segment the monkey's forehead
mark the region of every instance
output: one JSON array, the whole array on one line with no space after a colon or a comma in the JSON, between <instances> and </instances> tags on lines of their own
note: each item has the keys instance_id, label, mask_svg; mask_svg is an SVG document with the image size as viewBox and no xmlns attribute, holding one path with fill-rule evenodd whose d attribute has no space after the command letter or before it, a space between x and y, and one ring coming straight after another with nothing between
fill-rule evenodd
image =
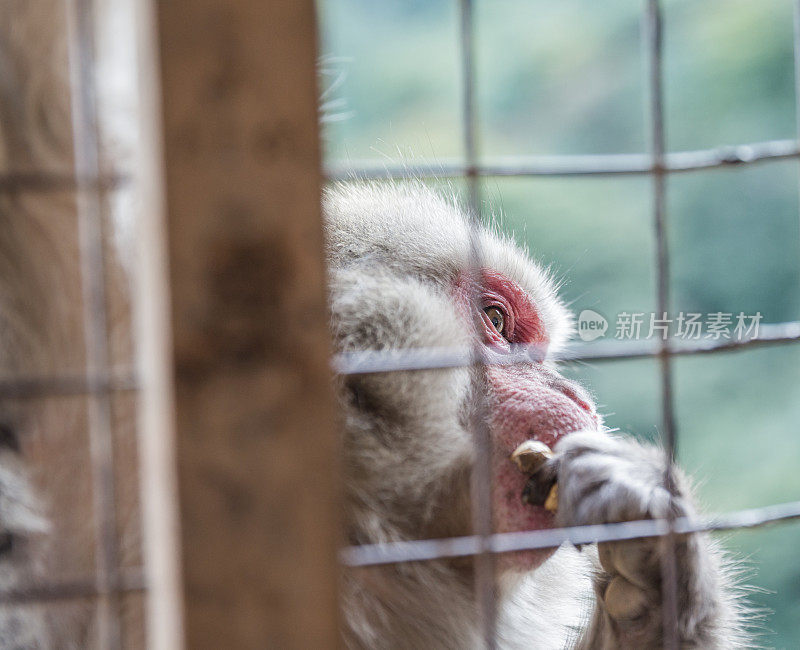
<instances>
[{"instance_id":1,"label":"monkey's forehead","mask_svg":"<svg viewBox=\"0 0 800 650\"><path fill-rule=\"evenodd\" d=\"M455 195L445 196L418 182L386 183L359 182L336 185L326 190L323 203L326 225L328 265L333 269L358 263L378 268L382 267L444 284L453 282L474 264L474 245L482 268L498 272L514 281L530 296L548 330L552 344L556 349L568 337L571 330L571 316L557 296L556 286L549 273L527 255L508 237L472 223L459 205Z\"/></svg>"}]
</instances>

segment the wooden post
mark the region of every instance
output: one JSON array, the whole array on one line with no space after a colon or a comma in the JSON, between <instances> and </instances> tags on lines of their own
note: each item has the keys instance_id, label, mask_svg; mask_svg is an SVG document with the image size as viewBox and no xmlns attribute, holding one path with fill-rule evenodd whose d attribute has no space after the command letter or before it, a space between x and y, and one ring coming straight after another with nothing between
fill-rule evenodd
<instances>
[{"instance_id":1,"label":"wooden post","mask_svg":"<svg viewBox=\"0 0 800 650\"><path fill-rule=\"evenodd\" d=\"M316 33L312 0L242 1L183 0L155 2L163 128L164 182L170 285L171 335L173 343L180 563L186 645L191 648L324 648L338 645L335 554L338 542L337 441L330 369L319 200L321 183L316 104Z\"/></svg>"}]
</instances>

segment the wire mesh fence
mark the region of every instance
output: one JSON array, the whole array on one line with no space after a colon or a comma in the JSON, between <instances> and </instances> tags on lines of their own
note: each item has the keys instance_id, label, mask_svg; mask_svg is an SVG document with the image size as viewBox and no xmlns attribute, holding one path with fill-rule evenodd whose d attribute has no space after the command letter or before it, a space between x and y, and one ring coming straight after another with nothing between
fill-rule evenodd
<instances>
[{"instance_id":1,"label":"wire mesh fence","mask_svg":"<svg viewBox=\"0 0 800 650\"><path fill-rule=\"evenodd\" d=\"M97 598L100 604L99 636L102 647L120 647L118 601L124 594L146 590L142 570L121 570L116 545L117 517L113 484L114 462L111 447L110 399L114 393L139 391L134 370L114 367L108 356L102 206L105 194L130 182L128 174L108 174L99 166L92 19L94 12L92 0L68 2L70 21L68 34L73 94L74 174L53 171L0 173L0 192L53 192L67 190L78 193L87 358L85 373L0 379L0 397L13 399L71 395L88 397L92 476L98 555L95 575L86 580L36 585L0 592L1 603L38 602L67 599ZM471 0L461 0L460 24L464 159L428 165L376 165L368 163L329 167L325 173L330 180L464 177L468 182L468 208L471 219L481 219L480 181L486 177L647 175L653 179L653 226L656 237L657 312L669 311L669 251L666 233L665 187L671 174L800 158L799 140L780 140L685 152L665 152L662 77L662 20L658 0L645 1L643 32L648 61L646 72L650 96L650 153L638 154L517 157L485 163L479 160L476 108L473 33L475 29ZM339 556L346 566L366 566L464 556L477 556L483 631L487 647L495 646L494 554L553 547L568 541L577 544L755 527L800 517L800 501L739 511L711 518L638 521L606 525L511 533L492 533L486 432L477 431L475 534L465 537L346 547ZM657 358L661 375L662 434L667 458L672 459L678 438L673 413L671 362L675 356L728 352L759 346L800 342L800 322L762 324L757 337L742 341L643 341L573 346L557 359L590 361ZM446 348L423 350L364 351L339 355L333 361L334 371L345 374L456 367L492 363L527 363L542 359L542 350L534 346L519 346L501 359L487 360L478 349ZM664 564L666 631L675 629L674 563ZM800 1L794 12L795 73L800 80ZM473 272L480 268L481 252L473 240L472 260ZM677 640L667 634L664 647L677 647Z\"/></svg>"},{"instance_id":2,"label":"wire mesh fence","mask_svg":"<svg viewBox=\"0 0 800 650\"><path fill-rule=\"evenodd\" d=\"M655 237L656 313L668 314L670 302L670 253L667 235L666 185L671 174L800 158L798 139L725 146L706 150L667 152L665 148L662 11L659 0L644 0L641 31L646 61L644 68L649 95L649 154L566 155L562 156L516 156L484 162L479 160L475 94L474 31L481 27L474 22L472 0L460 0L460 5L463 159L439 161L435 164L396 164L365 161L327 165L327 179L345 182L355 179L422 179L467 178L467 210L471 219L481 220L480 180L487 177L586 176L647 175L652 179L652 226ZM487 648L496 647L493 576L487 573L486 555L542 548L555 548L565 542L580 544L654 537L665 538L667 552L661 565L664 612L664 648L679 648L677 633L677 578L674 537L680 534L756 527L800 517L800 501L743 510L710 518L679 518L512 533L492 533L486 469L489 460L481 431L476 432L476 473L482 476L475 484L482 492L473 496L473 508L479 512L472 537L431 539L346 547L341 553L342 564L353 567L475 556L483 636ZM745 340L647 341L616 341L577 345L555 356L553 360L594 361L651 358L657 359L660 375L662 445L670 468L678 441L673 402L672 360L676 356L726 352L773 344L788 344L800 341L800 322L762 324L758 335ZM545 352L537 345L514 345L509 355L488 359L478 349L450 348L349 352L338 355L332 364L340 374L352 374L460 367L478 364L511 364L541 361ZM800 1L795 6L794 38L797 114L800 121ZM481 250L472 250L472 274L480 268ZM673 481L669 468L663 480L671 492Z\"/></svg>"},{"instance_id":3,"label":"wire mesh fence","mask_svg":"<svg viewBox=\"0 0 800 650\"><path fill-rule=\"evenodd\" d=\"M63 193L74 197L81 290L80 300L85 364L83 371L73 370L26 376L25 371L0 379L0 400L35 400L45 398L75 398L85 401L89 458L82 460L90 479L94 531L93 540L94 571L85 577L37 578L30 584L22 584L0 591L0 602L5 606L76 601L90 602L95 608L96 644L104 648L119 648L124 646L120 609L122 600L128 595L146 592L143 567L124 566L119 545L120 518L117 513L119 468L115 467L114 400L121 395L135 395L139 388L134 368L117 365L110 338L108 282L110 263L107 257L108 198L117 190L131 187L131 174L105 170L101 143L96 82L97 64L95 50L97 6L90 0L68 0L62 4L66 19L61 37L66 43L69 98L58 96L53 100L58 108L65 100L70 103L72 152L71 172L56 169L12 170L0 173L0 194L11 196L30 194L48 195Z\"/></svg>"}]
</instances>

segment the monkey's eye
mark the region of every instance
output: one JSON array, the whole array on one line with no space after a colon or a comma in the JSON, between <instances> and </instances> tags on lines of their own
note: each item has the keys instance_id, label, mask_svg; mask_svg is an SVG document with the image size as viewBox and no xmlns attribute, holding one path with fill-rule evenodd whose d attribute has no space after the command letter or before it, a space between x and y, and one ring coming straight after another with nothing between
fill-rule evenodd
<instances>
[{"instance_id":1,"label":"monkey's eye","mask_svg":"<svg viewBox=\"0 0 800 650\"><path fill-rule=\"evenodd\" d=\"M497 332L503 336L505 336L505 315L497 306L491 306L484 308L484 311L492 325Z\"/></svg>"}]
</instances>

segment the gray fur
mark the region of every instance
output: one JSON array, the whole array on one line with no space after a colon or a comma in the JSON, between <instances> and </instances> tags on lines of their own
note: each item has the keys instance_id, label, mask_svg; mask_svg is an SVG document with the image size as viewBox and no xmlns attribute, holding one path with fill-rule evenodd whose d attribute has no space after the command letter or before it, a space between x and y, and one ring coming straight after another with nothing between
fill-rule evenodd
<instances>
[{"instance_id":1,"label":"gray fur","mask_svg":"<svg viewBox=\"0 0 800 650\"><path fill-rule=\"evenodd\" d=\"M473 337L447 291L454 279L469 266L468 223L454 200L442 198L418 183L384 185L357 183L329 189L325 198L333 337L337 351L469 345ZM342 379L339 388L344 415L345 497L348 542L355 544L470 534L470 475L474 454L469 425L477 399L468 369L447 369L354 376ZM655 648L661 643L660 541L645 541L601 548L602 566L596 549L563 547L539 568L524 575L506 572L498 578L499 641L502 648ZM344 637L349 648L468 648L480 646L471 561L441 561L347 571L343 585ZM556 446L554 462L560 484L559 524L589 524L663 516L671 503L662 485L665 470L662 451L599 432L570 433ZM717 548L703 535L678 541L679 587L679 635L683 648L729 648L745 645L742 608ZM547 273L502 236L483 230L479 233L483 265L515 279L534 299L557 351L570 334L571 322ZM612 617L605 599L606 588L614 577L630 578L647 607L635 622ZM678 495L673 504L677 514L692 514L695 509L685 480L679 475Z\"/></svg>"},{"instance_id":2,"label":"gray fur","mask_svg":"<svg viewBox=\"0 0 800 650\"><path fill-rule=\"evenodd\" d=\"M474 451L468 425L477 401L470 372L462 368L353 377L339 381L344 421L345 502L350 544L467 534L470 530L469 480ZM472 338L449 299L447 288L470 260L466 223L457 205L414 183L399 185L348 185L332 189L325 197L334 339L337 350L406 348L469 344ZM44 376L83 369L82 329L73 197L65 193L23 194L0 196L0 370L3 376ZM92 527L79 528L79 490L87 457L74 443L83 438L82 408L55 400L10 403L0 404L0 416L19 430L21 452L0 449L0 540L10 533L11 545L0 547L0 591L65 573L63 563L91 552ZM0 164L7 170L72 170L72 143L62 1L11 2L0 45ZM349 647L390 648L468 648L480 645L470 561L452 561L346 572L343 581L344 638ZM499 640L505 648L614 647L622 641L601 599L610 576L600 570L596 550L564 548L533 573L502 575L499 580L500 617ZM581 480L602 475L608 487L585 500L561 507L564 522L655 514L650 496L660 470L652 451L627 443L567 448L565 439L560 470L578 493ZM683 604L681 631L687 645L732 647L741 641L735 591L708 540L698 537L681 550ZM75 609L66 619L61 606L0 607L0 648L85 648L92 637L92 607ZM534 297L556 352L570 335L571 317L555 294L555 282L511 242L487 231L479 235L485 264L514 278ZM41 540L44 527L24 467L32 464L35 483L54 503L46 503L54 544L48 547ZM118 95L118 89L101 87L121 78L117 69L99 70L101 98ZM98 44L102 51L120 40L118 29ZM122 126L107 126L117 134L132 130L121 112ZM653 568L646 563L632 569L649 576ZM640 478L633 487L620 480L630 475ZM627 570L625 553L614 567Z\"/></svg>"}]
</instances>

